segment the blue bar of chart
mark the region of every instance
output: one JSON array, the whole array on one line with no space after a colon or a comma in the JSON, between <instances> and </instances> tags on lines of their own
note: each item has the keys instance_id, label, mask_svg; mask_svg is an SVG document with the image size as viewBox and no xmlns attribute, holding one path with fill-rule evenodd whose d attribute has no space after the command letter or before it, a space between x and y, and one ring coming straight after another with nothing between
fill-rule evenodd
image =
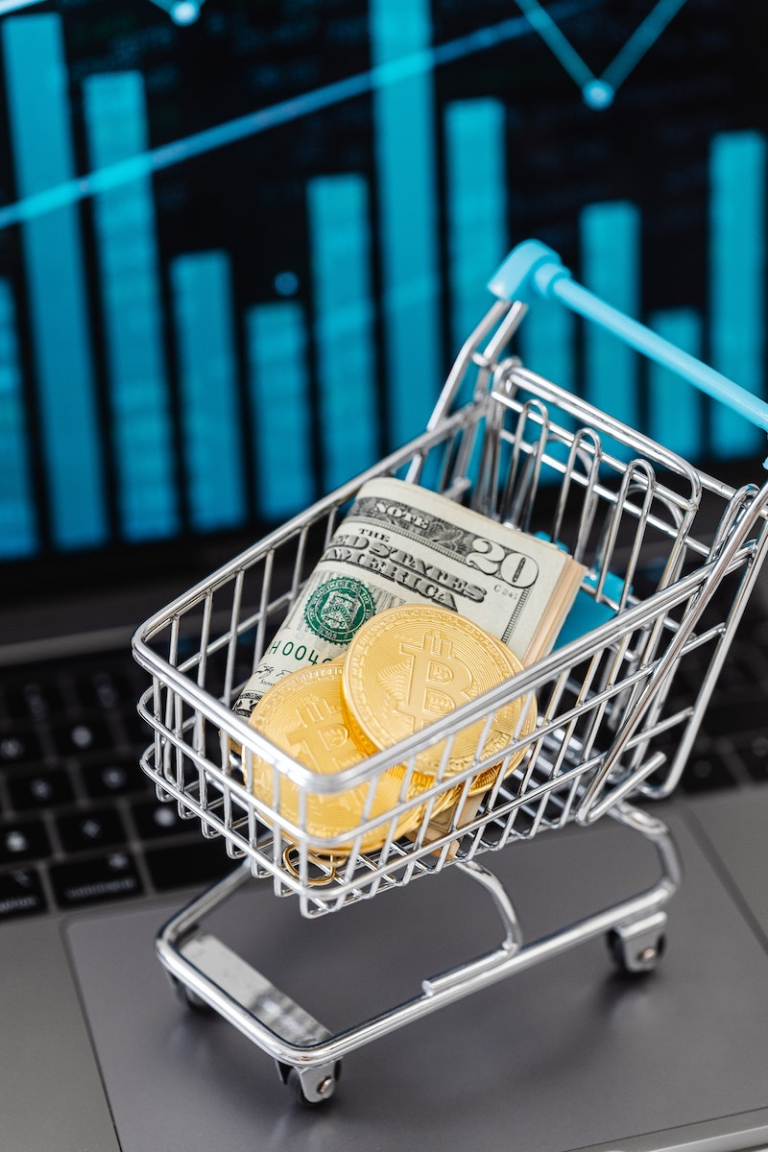
<instances>
[{"instance_id":1,"label":"blue bar of chart","mask_svg":"<svg viewBox=\"0 0 768 1152\"><path fill-rule=\"evenodd\" d=\"M0 557L19 557L29 555L37 549L38 539L30 473L28 430L24 405L16 326L16 313L10 284L5 280L0 280Z\"/></svg>"},{"instance_id":2,"label":"blue bar of chart","mask_svg":"<svg viewBox=\"0 0 768 1152\"><path fill-rule=\"evenodd\" d=\"M700 457L704 440L702 418L701 396L695 387L667 369L651 361L649 365L649 435L663 445L687 459L696 459ZM695 310L687 308L661 310L648 318L648 326L672 344L697 358L701 357L702 330L701 318Z\"/></svg>"},{"instance_id":3,"label":"blue bar of chart","mask_svg":"<svg viewBox=\"0 0 768 1152\"><path fill-rule=\"evenodd\" d=\"M274 85L267 68L255 84L208 102L206 53L181 52L180 32L115 53L109 29L89 30L90 0L41 14L14 16L1 22L0 181L0 552L8 557L167 539L189 528L202 533L247 526L253 512L271 524L290 516L423 430L445 377L444 355L454 355L492 303L485 284L508 249L508 232L543 236L563 251L576 279L624 313L640 318L643 282L649 326L753 393L765 395L768 135L763 110L751 121L709 104L698 126L679 108L686 144L677 154L664 124L651 134L667 166L659 183L654 172L614 164L623 128L606 108L683 0L659 0L601 74L593 73L556 30L555 8L527 0L498 22L468 30L476 13L424 0L366 0L362 24L334 5L317 21L331 43L356 47L325 72L324 44L286 12L276 18L288 65ZM756 460L761 438L746 421L715 404L559 304L536 297L514 340L525 366L691 459ZM588 107L607 114L569 120L564 109L540 107L541 123L521 116L522 72L501 87L499 43L539 35L582 88ZM252 6L254 40L235 59L257 73L270 19ZM574 174L556 131L572 122L585 171ZM259 174L256 196L238 166L248 154ZM197 31L210 48L218 33L203 20ZM460 61L490 49L468 73ZM577 218L579 259L571 258Z\"/></svg>"},{"instance_id":4,"label":"blue bar of chart","mask_svg":"<svg viewBox=\"0 0 768 1152\"><path fill-rule=\"evenodd\" d=\"M364 179L356 174L311 179L307 190L313 282L323 458L323 488L333 489L376 461L378 455L374 307L370 273L371 243L367 190Z\"/></svg>"},{"instance_id":5,"label":"blue bar of chart","mask_svg":"<svg viewBox=\"0 0 768 1152\"><path fill-rule=\"evenodd\" d=\"M750 392L762 395L764 390L766 237L766 141L758 133L746 132L720 134L713 139L710 157L710 345L712 366ZM749 454L759 449L760 436L746 420L717 405L712 412L713 451L717 456L727 457Z\"/></svg>"},{"instance_id":6,"label":"blue bar of chart","mask_svg":"<svg viewBox=\"0 0 768 1152\"><path fill-rule=\"evenodd\" d=\"M122 533L128 540L168 536L178 528L167 376L163 344L161 297L152 187L149 177L145 176L97 196L94 203L112 410L114 426L119 509ZM137 71L90 76L84 83L84 107L92 168L103 167L143 152L149 146L143 80Z\"/></svg>"},{"instance_id":7,"label":"blue bar of chart","mask_svg":"<svg viewBox=\"0 0 768 1152\"><path fill-rule=\"evenodd\" d=\"M525 367L571 392L576 390L575 321L572 312L556 302L536 297L523 319L519 332L520 353Z\"/></svg>"},{"instance_id":8,"label":"blue bar of chart","mask_svg":"<svg viewBox=\"0 0 768 1152\"><path fill-rule=\"evenodd\" d=\"M556 302L536 296L531 303L523 319L518 336L518 348L524 367L574 394L576 390L576 372L575 319L570 311ZM554 439L549 444L549 453L562 461L567 461L569 449ZM570 430L576 422L565 412L559 412L556 422ZM546 468L542 471L540 483L545 484L554 482L557 478L556 473Z\"/></svg>"},{"instance_id":9,"label":"blue bar of chart","mask_svg":"<svg viewBox=\"0 0 768 1152\"><path fill-rule=\"evenodd\" d=\"M306 327L302 308L298 303L290 301L256 306L246 314L246 341L254 442L253 450L256 463L259 511L266 521L278 521L294 514L310 504L314 497L314 484L309 446L311 439Z\"/></svg>"},{"instance_id":10,"label":"blue bar of chart","mask_svg":"<svg viewBox=\"0 0 768 1152\"><path fill-rule=\"evenodd\" d=\"M437 222L438 190L435 155L434 80L430 67L418 72L373 90L373 102L380 219L387 374L390 405L390 439L394 447L422 432L443 381L440 314L440 279ZM432 24L430 0L370 0L369 19L373 67L393 64L401 58L429 50Z\"/></svg>"},{"instance_id":11,"label":"blue bar of chart","mask_svg":"<svg viewBox=\"0 0 768 1152\"><path fill-rule=\"evenodd\" d=\"M506 211L505 130L506 112L502 103L494 99L472 99L452 102L445 110L445 135L447 178L448 280L451 304L451 352L456 353L493 302L486 288L490 274L506 255L508 246Z\"/></svg>"},{"instance_id":12,"label":"blue bar of chart","mask_svg":"<svg viewBox=\"0 0 768 1152\"><path fill-rule=\"evenodd\" d=\"M580 229L583 284L610 304L633 317L638 317L640 298L640 215L634 204L616 201L589 205L580 215ZM585 395L591 403L634 428L638 427L638 358L636 352L593 324L585 328Z\"/></svg>"},{"instance_id":13,"label":"blue bar of chart","mask_svg":"<svg viewBox=\"0 0 768 1152\"><path fill-rule=\"evenodd\" d=\"M80 227L76 207L68 204L23 224L23 245L40 403L43 447L53 540L62 548L89 547L103 542L108 530L102 470L102 443L97 424L93 359ZM61 24L56 14L9 18L2 26L3 57L17 186L20 196L31 196L71 179L75 174Z\"/></svg>"},{"instance_id":14,"label":"blue bar of chart","mask_svg":"<svg viewBox=\"0 0 768 1152\"><path fill-rule=\"evenodd\" d=\"M195 530L202 531L238 526L246 517L246 507L237 380L237 372L229 262L225 252L209 251L181 256L172 261L170 269L177 345L183 445L190 523Z\"/></svg>"}]
</instances>

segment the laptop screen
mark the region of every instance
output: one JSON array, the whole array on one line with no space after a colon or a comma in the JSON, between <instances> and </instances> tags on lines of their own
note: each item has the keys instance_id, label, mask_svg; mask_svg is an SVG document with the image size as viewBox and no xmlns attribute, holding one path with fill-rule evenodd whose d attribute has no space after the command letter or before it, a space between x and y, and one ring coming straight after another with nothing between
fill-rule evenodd
<instances>
[{"instance_id":1,"label":"laptop screen","mask_svg":"<svg viewBox=\"0 0 768 1152\"><path fill-rule=\"evenodd\" d=\"M84 581L127 568L171 565L205 541L234 548L295 513L424 428L450 361L491 300L483 286L511 245L531 235L550 243L584 284L758 394L765 377L766 128L768 75L762 65L763 5L722 0L550 0L285 0L251 5L238 0L20 0L2 5L0 24L0 568L7 586L30 587L34 580ZM527 364L694 460L759 475L761 437L744 421L714 408L597 332L583 331L559 307L541 304L523 322L518 349Z\"/></svg>"}]
</instances>

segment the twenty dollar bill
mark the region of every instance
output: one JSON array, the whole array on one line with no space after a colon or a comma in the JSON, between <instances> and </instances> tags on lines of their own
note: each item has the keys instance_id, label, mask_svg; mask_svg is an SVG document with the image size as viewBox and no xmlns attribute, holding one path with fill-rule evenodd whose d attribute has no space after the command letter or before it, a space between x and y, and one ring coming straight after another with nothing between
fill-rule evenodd
<instances>
[{"instance_id":1,"label":"twenty dollar bill","mask_svg":"<svg viewBox=\"0 0 768 1152\"><path fill-rule=\"evenodd\" d=\"M247 719L264 693L281 678L307 665L330 661L345 650L358 628L375 613L405 603L435 604L457 611L505 642L527 666L550 650L579 588L585 569L557 546L487 518L426 489L391 478L372 479L360 489L354 505L337 530L286 619L235 704L234 712Z\"/></svg>"}]
</instances>

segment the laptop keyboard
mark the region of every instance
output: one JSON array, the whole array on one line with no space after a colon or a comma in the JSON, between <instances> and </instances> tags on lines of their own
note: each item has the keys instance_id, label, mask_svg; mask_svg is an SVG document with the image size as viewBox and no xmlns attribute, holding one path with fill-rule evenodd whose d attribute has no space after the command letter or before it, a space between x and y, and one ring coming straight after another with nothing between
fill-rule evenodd
<instances>
[{"instance_id":1,"label":"laptop keyboard","mask_svg":"<svg viewBox=\"0 0 768 1152\"><path fill-rule=\"evenodd\" d=\"M149 729L137 716L135 703L147 681L127 650L101 656L58 661L14 671L0 682L0 921L140 895L163 893L189 885L203 885L233 867L222 840L202 838L197 822L181 820L174 805L157 801L153 784L139 768L138 757L149 742ZM753 600L737 633L679 788L691 794L768 782L768 624L762 607ZM690 701L698 691L695 668L680 668L680 690Z\"/></svg>"},{"instance_id":2,"label":"laptop keyboard","mask_svg":"<svg viewBox=\"0 0 768 1152\"><path fill-rule=\"evenodd\" d=\"M153 784L139 768L138 757L149 742L149 730L137 716L135 704L147 681L128 651L103 656L55 662L14 671L0 686L0 920L150 893L159 893L215 879L233 866L222 842L202 839L197 824L179 819L175 806L157 802Z\"/></svg>"},{"instance_id":3,"label":"laptop keyboard","mask_svg":"<svg viewBox=\"0 0 768 1152\"><path fill-rule=\"evenodd\" d=\"M768 623L764 605L755 593L747 605L703 720L697 740L683 774L680 787L689 794L768 782ZM689 701L695 698L702 680L693 663L686 669L682 667L679 688Z\"/></svg>"}]
</instances>

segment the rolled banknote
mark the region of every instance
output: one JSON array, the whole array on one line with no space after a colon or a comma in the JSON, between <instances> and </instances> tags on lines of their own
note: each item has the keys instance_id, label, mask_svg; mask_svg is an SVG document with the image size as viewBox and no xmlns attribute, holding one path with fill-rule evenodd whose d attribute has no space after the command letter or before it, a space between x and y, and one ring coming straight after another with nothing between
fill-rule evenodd
<instances>
[{"instance_id":1,"label":"rolled banknote","mask_svg":"<svg viewBox=\"0 0 768 1152\"><path fill-rule=\"evenodd\" d=\"M527 665L549 651L580 586L585 569L557 545L487 518L427 489L384 476L362 485L354 504L332 538L285 620L234 705L235 713L247 719L265 692L281 678L305 666L331 661L346 649L359 626L383 609L408 603L434 604L456 610L502 640Z\"/></svg>"}]
</instances>

